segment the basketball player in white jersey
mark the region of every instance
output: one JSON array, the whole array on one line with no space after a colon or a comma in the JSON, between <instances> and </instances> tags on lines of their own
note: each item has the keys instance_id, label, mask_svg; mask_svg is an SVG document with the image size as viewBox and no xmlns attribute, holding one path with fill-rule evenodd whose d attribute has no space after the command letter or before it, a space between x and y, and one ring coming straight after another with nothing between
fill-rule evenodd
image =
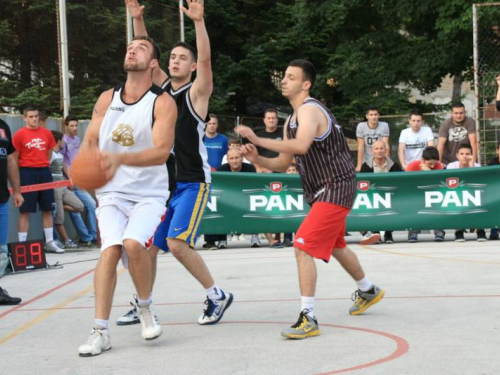
<instances>
[{"instance_id":1,"label":"basketball player in white jersey","mask_svg":"<svg viewBox=\"0 0 500 375\"><path fill-rule=\"evenodd\" d=\"M101 152L101 162L110 180L105 186L96 190L99 205L97 214L102 243L100 259L96 267L94 280L96 305L94 325L90 337L79 349L79 355L85 357L98 355L111 348L108 327L108 323L117 277L116 268L121 256L128 265L136 290L138 300L135 307L138 313L142 327L142 337L147 340L156 339L161 333L161 327L152 310L150 297L152 281L151 260L145 245L153 235L165 210L165 202L168 197L168 174L165 164L173 144L177 114L177 108L173 99L152 83L152 72L159 65L159 50L150 37L137 37L128 45L124 66L127 76L126 83L102 93L95 106L91 122L87 130L82 147L97 153L96 144Z\"/></svg>"},{"instance_id":2,"label":"basketball player in white jersey","mask_svg":"<svg viewBox=\"0 0 500 375\"><path fill-rule=\"evenodd\" d=\"M202 0L187 0L188 8L180 7L184 14L194 22L198 54L191 45L181 42L177 43L171 51L169 63L169 74L160 69L155 69L153 79L156 84L161 86L175 100L178 110L178 119L176 124L174 149L176 166L176 189L168 206L166 219L161 223L156 233L150 252L152 258L153 276L156 272L156 255L159 249L171 252L206 290L207 297L204 310L197 322L202 325L216 324L222 318L225 311L232 303L233 295L220 289L215 282L203 259L194 249L202 216L210 193L211 179L208 157L203 140L210 96L213 89L210 44L204 21L204 8ZM134 20L135 35L147 35L143 16L144 6L140 6L136 0L125 0L127 8ZM138 323L135 307L116 322L121 325ZM192 73L197 70L196 79L191 83Z\"/></svg>"}]
</instances>

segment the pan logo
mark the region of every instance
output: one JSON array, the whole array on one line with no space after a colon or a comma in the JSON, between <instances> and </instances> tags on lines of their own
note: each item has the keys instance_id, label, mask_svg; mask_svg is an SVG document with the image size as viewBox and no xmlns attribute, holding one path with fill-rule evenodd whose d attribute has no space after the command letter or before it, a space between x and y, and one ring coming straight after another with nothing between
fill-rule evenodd
<instances>
[{"instance_id":1,"label":"pan logo","mask_svg":"<svg viewBox=\"0 0 500 375\"><path fill-rule=\"evenodd\" d=\"M427 190L424 192L425 210L420 210L418 214L428 214L451 215L479 213L488 211L483 206L483 197L484 191L477 188L485 187L486 184L467 183L456 177L451 177L443 181L438 185L421 186L417 187L422 190Z\"/></svg>"},{"instance_id":2,"label":"pan logo","mask_svg":"<svg viewBox=\"0 0 500 375\"><path fill-rule=\"evenodd\" d=\"M398 188L387 186L380 186L365 180L357 181L357 187L358 191L356 196L350 216L356 217L377 216L385 216L398 214L397 212L392 210L392 202L393 192Z\"/></svg>"},{"instance_id":3,"label":"pan logo","mask_svg":"<svg viewBox=\"0 0 500 375\"><path fill-rule=\"evenodd\" d=\"M270 184L270 188L273 193L278 193L282 191L282 183L280 182L271 182Z\"/></svg>"},{"instance_id":4,"label":"pan logo","mask_svg":"<svg viewBox=\"0 0 500 375\"><path fill-rule=\"evenodd\" d=\"M272 181L266 187L255 189L246 189L242 191L248 195L249 212L244 214L243 217L250 218L263 218L278 219L294 217L302 217L306 216L306 208L304 202L303 190L299 188L291 188L279 181Z\"/></svg>"}]
</instances>

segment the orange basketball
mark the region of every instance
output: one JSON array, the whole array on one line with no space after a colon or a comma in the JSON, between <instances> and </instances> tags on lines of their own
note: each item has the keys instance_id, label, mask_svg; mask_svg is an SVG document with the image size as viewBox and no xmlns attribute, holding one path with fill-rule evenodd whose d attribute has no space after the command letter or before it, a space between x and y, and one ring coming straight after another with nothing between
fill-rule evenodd
<instances>
[{"instance_id":1,"label":"orange basketball","mask_svg":"<svg viewBox=\"0 0 500 375\"><path fill-rule=\"evenodd\" d=\"M93 190L102 187L108 182L104 170L102 169L99 157L99 152L95 149L81 149L71 164L70 174L72 182L76 186L86 190Z\"/></svg>"}]
</instances>

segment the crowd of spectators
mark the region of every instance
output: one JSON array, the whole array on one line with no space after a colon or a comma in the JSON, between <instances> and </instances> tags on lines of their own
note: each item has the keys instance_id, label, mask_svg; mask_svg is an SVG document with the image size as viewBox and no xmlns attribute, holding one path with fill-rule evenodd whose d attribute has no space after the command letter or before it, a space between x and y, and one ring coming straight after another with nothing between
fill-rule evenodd
<instances>
[{"instance_id":1,"label":"crowd of spectators","mask_svg":"<svg viewBox=\"0 0 500 375\"><path fill-rule=\"evenodd\" d=\"M356 127L357 149L357 161L355 168L357 172L366 173L406 172L473 167L479 167L476 123L467 116L464 105L459 103L452 106L450 117L442 123L439 129L437 143L431 128L425 125L423 114L416 109L410 113L407 128L400 132L397 150L398 162L390 158L390 129L387 123L380 121L380 110L373 105L366 109L366 121L360 122ZM29 215L39 209L42 213L42 222L47 252L63 253L65 249L80 246L91 248L97 245L98 238L95 211L97 203L90 193L76 186L68 186L22 194L25 200L19 208L18 241L26 241L29 227ZM67 180L72 161L79 150L78 119L69 115L64 121L64 134L57 131L49 131L44 127L48 116L34 107L26 107L23 116L26 126L14 134L12 141L14 148L13 156L19 166L20 186ZM257 165L253 165L241 155L240 148L242 140L236 136L227 137L219 132L218 116L210 113L204 139L209 163L213 171L256 173L273 173ZM256 133L260 138L283 139L283 128L279 126L278 110L271 108L265 111L263 118L264 127ZM278 233L251 234L251 247L262 247L261 238L266 238L271 248L278 248L293 246L293 233L284 234ZM382 237L378 231L363 232L362 244L386 243L391 245L394 241L391 231L385 231ZM227 234L205 235L205 249L222 249L228 247ZM66 212L70 218L78 237L71 239L66 230ZM266 157L278 157L275 152L259 147L259 155ZM435 241L444 241L445 232L437 228L434 232ZM408 234L408 242L417 242L419 232L410 230ZM464 229L455 230L455 241L464 241ZM500 141L497 146L497 155L487 165L499 165ZM485 231L479 228L476 232L478 241L487 240ZM489 238L493 240L499 237L498 229L492 228ZM291 165L288 173L297 173L296 165ZM500 109L500 87L496 103Z\"/></svg>"}]
</instances>

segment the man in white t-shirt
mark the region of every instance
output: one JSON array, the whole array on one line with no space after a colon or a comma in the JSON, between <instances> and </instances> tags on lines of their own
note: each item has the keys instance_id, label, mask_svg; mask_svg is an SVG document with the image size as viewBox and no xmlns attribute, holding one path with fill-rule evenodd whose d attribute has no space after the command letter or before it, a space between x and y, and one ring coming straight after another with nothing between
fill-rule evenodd
<instances>
[{"instance_id":1,"label":"man in white t-shirt","mask_svg":"<svg viewBox=\"0 0 500 375\"><path fill-rule=\"evenodd\" d=\"M473 150L472 145L465 143L459 145L456 155L457 161L449 163L445 169L459 169L472 167L471 166L473 158ZM455 242L465 242L464 233L464 229L457 229L455 232ZM477 241L482 242L488 241L487 240L486 234L484 229L477 229ZM480 164L474 162L474 167L480 167Z\"/></svg>"},{"instance_id":2,"label":"man in white t-shirt","mask_svg":"<svg viewBox=\"0 0 500 375\"><path fill-rule=\"evenodd\" d=\"M434 146L434 137L431 128L427 126L423 126L423 116L421 112L417 110L413 110L410 115L409 120L410 127L402 131L400 135L399 141L398 154L400 163L403 169L406 170L407 165L413 161L422 159L422 151L428 146Z\"/></svg>"},{"instance_id":3,"label":"man in white t-shirt","mask_svg":"<svg viewBox=\"0 0 500 375\"><path fill-rule=\"evenodd\" d=\"M357 125L356 134L358 146L358 155L356 168L356 172L359 172L363 163L368 161L372 156L372 146L375 141L382 140L387 144L387 150L386 157L390 156L389 138L390 132L388 123L378 121L380 116L378 108L374 106L370 106L367 110L365 116L367 120L366 122L361 122Z\"/></svg>"}]
</instances>

